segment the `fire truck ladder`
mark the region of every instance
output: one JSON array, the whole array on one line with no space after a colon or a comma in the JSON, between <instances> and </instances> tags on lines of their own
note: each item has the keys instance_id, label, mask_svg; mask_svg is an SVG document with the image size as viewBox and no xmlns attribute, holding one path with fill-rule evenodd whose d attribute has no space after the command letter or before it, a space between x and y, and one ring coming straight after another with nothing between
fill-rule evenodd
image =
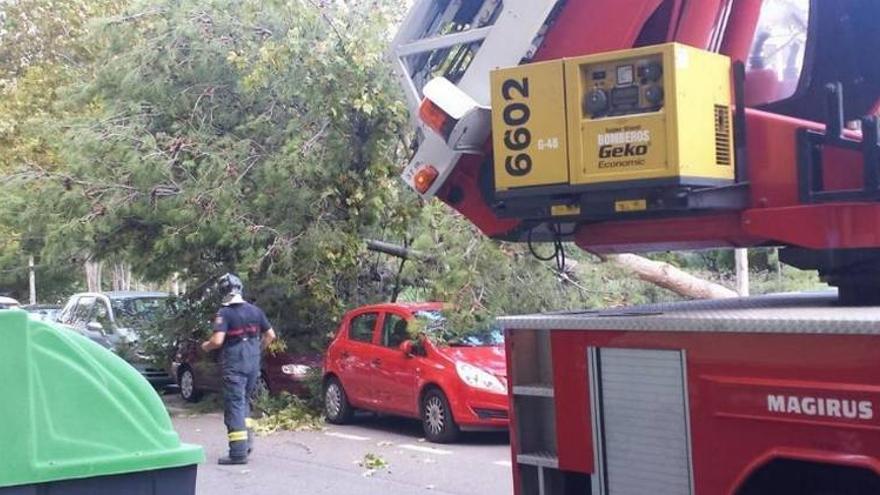
<instances>
[{"instance_id":1,"label":"fire truck ladder","mask_svg":"<svg viewBox=\"0 0 880 495\"><path fill-rule=\"evenodd\" d=\"M441 174L429 196L443 182L459 159L462 152L451 147L438 136L424 128L418 120L419 108L424 97L423 89L428 82L439 77L447 79L481 106L488 107L490 103L489 72L496 68L517 65L534 55L558 9L560 0L416 0L392 43L391 52L400 83L404 90L414 125L419 129L419 148L403 175L405 180L411 181L416 169L426 164L436 167ZM490 123L486 114L486 121L474 131L485 134L484 141L488 138Z\"/></svg>"}]
</instances>

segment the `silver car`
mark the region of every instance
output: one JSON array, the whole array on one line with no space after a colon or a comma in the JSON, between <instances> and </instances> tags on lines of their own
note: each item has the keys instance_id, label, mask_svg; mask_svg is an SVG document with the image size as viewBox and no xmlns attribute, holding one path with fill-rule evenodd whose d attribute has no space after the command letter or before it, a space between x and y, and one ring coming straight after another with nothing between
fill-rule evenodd
<instances>
[{"instance_id":1,"label":"silver car","mask_svg":"<svg viewBox=\"0 0 880 495\"><path fill-rule=\"evenodd\" d=\"M117 292L81 293L71 296L59 315L59 323L71 328L103 346L118 352L120 348L126 346L135 350L134 355L123 356L155 387L163 387L174 383L173 377L165 370L154 366L137 352L137 344L142 330L153 321L162 316L167 310L168 294L159 292L115 291Z\"/></svg>"}]
</instances>

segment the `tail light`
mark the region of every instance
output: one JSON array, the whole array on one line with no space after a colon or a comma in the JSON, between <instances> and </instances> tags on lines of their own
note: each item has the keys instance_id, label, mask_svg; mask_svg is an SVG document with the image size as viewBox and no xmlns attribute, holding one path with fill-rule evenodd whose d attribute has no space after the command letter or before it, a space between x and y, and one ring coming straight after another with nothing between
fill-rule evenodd
<instances>
[{"instance_id":1,"label":"tail light","mask_svg":"<svg viewBox=\"0 0 880 495\"><path fill-rule=\"evenodd\" d=\"M442 109L429 99L425 98L419 108L419 114L420 118L428 127L439 135L445 140L448 139L457 121L451 117Z\"/></svg>"},{"instance_id":2,"label":"tail light","mask_svg":"<svg viewBox=\"0 0 880 495\"><path fill-rule=\"evenodd\" d=\"M438 170L434 166L428 165L421 167L415 175L413 181L414 187L417 192L421 194L425 194L437 178L439 174Z\"/></svg>"}]
</instances>

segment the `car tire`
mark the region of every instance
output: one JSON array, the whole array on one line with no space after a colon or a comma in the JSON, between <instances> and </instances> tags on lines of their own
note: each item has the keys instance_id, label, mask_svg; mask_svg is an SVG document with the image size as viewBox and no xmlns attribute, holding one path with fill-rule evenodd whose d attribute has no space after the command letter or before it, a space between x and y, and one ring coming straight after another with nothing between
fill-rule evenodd
<instances>
[{"instance_id":1,"label":"car tire","mask_svg":"<svg viewBox=\"0 0 880 495\"><path fill-rule=\"evenodd\" d=\"M196 403L201 399L202 393L196 386L195 376L192 370L188 367L184 367L178 374L178 384L181 397L187 402Z\"/></svg>"},{"instance_id":2,"label":"car tire","mask_svg":"<svg viewBox=\"0 0 880 495\"><path fill-rule=\"evenodd\" d=\"M451 443L458 439L460 430L454 419L449 403L443 392L438 389L430 389L424 395L421 402L421 417L423 429L427 440L434 443Z\"/></svg>"},{"instance_id":3,"label":"car tire","mask_svg":"<svg viewBox=\"0 0 880 495\"><path fill-rule=\"evenodd\" d=\"M353 414L353 409L348 400L347 395L340 381L334 377L330 377L327 381L324 388L324 410L325 416L328 422L334 424L345 424L351 421Z\"/></svg>"}]
</instances>

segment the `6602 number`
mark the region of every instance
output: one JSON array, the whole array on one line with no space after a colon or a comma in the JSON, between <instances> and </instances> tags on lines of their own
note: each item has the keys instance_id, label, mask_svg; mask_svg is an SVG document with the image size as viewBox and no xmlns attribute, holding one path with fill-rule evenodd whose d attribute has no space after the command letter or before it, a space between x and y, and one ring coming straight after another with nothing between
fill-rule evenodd
<instances>
[{"instance_id":1,"label":"6602 number","mask_svg":"<svg viewBox=\"0 0 880 495\"><path fill-rule=\"evenodd\" d=\"M532 143L532 134L526 126L531 116L530 108L526 103L513 100L529 98L529 78L509 79L504 81L501 89L503 98L507 102L502 112L503 121L507 129L504 133L503 143L509 153L505 158L505 169L509 175L520 177L530 173L533 165L532 158L526 151Z\"/></svg>"}]
</instances>

